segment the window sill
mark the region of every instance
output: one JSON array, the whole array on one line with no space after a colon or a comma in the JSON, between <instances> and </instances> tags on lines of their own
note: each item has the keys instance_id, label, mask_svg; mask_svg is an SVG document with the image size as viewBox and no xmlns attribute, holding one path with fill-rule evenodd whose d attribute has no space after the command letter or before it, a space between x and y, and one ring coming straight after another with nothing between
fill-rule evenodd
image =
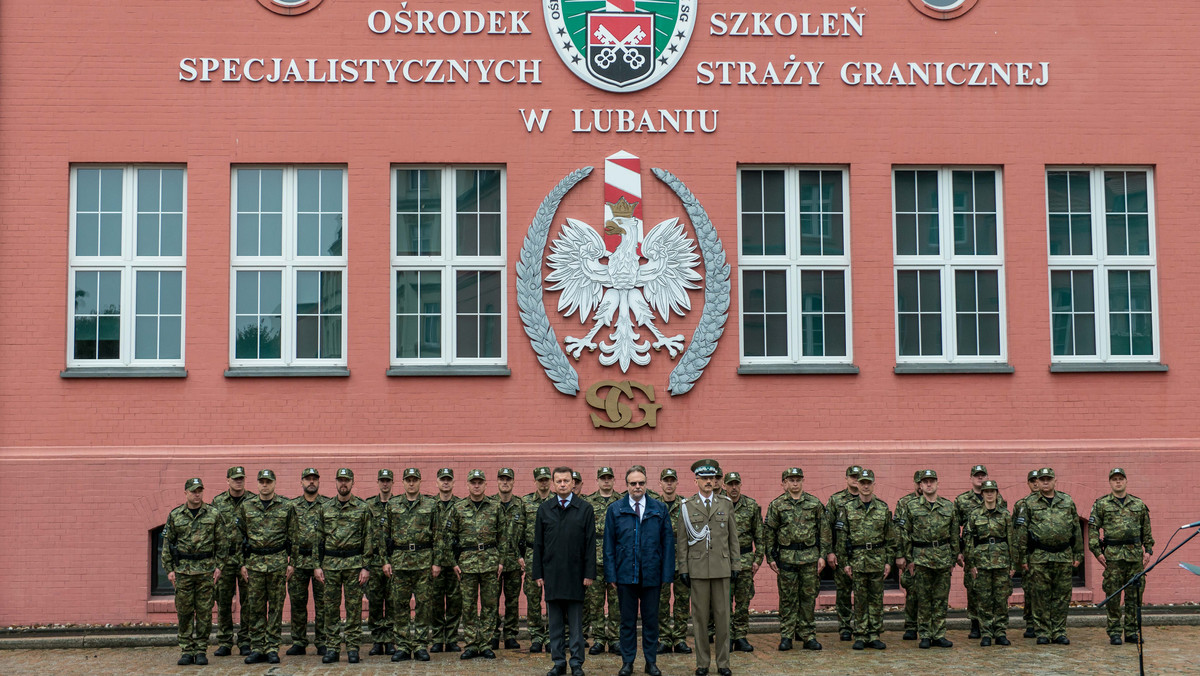
<instances>
[{"instance_id":1,"label":"window sill","mask_svg":"<svg viewBox=\"0 0 1200 676\"><path fill-rule=\"evenodd\" d=\"M925 363L913 363L911 364L897 364L894 368L894 373L899 375L922 374L1011 374L1015 372L1015 368L1006 363L965 363L961 364Z\"/></svg>"},{"instance_id":2,"label":"window sill","mask_svg":"<svg viewBox=\"0 0 1200 676\"><path fill-rule=\"evenodd\" d=\"M512 375L510 368L504 365L478 365L470 366L434 365L410 365L406 366L393 366L387 369L386 376L391 377L417 377L470 376L507 377Z\"/></svg>"},{"instance_id":3,"label":"window sill","mask_svg":"<svg viewBox=\"0 0 1200 676\"><path fill-rule=\"evenodd\" d=\"M187 378L187 370L183 367L103 367L99 368L85 367L69 367L60 372L60 377L65 379L72 378L116 379L131 378Z\"/></svg>"},{"instance_id":4,"label":"window sill","mask_svg":"<svg viewBox=\"0 0 1200 676\"><path fill-rule=\"evenodd\" d=\"M228 378L243 378L308 377L347 377L351 374L347 366L321 366L281 367L230 367L225 370L224 376Z\"/></svg>"},{"instance_id":5,"label":"window sill","mask_svg":"<svg viewBox=\"0 0 1200 676\"><path fill-rule=\"evenodd\" d=\"M1107 372L1168 372L1168 366L1158 362L1134 363L1075 362L1071 363L1052 363L1049 368L1051 373L1084 373Z\"/></svg>"},{"instance_id":6,"label":"window sill","mask_svg":"<svg viewBox=\"0 0 1200 676\"><path fill-rule=\"evenodd\" d=\"M840 364L825 363L821 364L741 364L737 370L737 375L857 375L861 371L855 364Z\"/></svg>"}]
</instances>

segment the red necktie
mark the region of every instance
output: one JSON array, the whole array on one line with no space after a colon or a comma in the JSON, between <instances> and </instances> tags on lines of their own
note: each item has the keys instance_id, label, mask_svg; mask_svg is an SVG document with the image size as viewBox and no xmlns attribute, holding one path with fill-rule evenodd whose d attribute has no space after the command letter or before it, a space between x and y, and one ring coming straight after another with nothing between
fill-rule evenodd
<instances>
[{"instance_id":1,"label":"red necktie","mask_svg":"<svg viewBox=\"0 0 1200 676\"><path fill-rule=\"evenodd\" d=\"M560 503L561 509L565 510L567 506L567 501L564 499L560 499Z\"/></svg>"}]
</instances>

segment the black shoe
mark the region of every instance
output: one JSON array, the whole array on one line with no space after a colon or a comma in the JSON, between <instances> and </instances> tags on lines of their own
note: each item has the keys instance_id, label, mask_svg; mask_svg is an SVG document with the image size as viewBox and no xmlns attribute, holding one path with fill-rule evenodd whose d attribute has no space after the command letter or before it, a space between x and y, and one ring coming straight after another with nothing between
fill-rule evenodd
<instances>
[{"instance_id":1,"label":"black shoe","mask_svg":"<svg viewBox=\"0 0 1200 676\"><path fill-rule=\"evenodd\" d=\"M1036 634L1035 630L1031 627L1027 627L1024 631L1023 636L1025 638L1035 638Z\"/></svg>"},{"instance_id":2,"label":"black shoe","mask_svg":"<svg viewBox=\"0 0 1200 676\"><path fill-rule=\"evenodd\" d=\"M607 646L607 651L611 654L621 655L621 652L618 643L610 642Z\"/></svg>"},{"instance_id":3,"label":"black shoe","mask_svg":"<svg viewBox=\"0 0 1200 676\"><path fill-rule=\"evenodd\" d=\"M732 672L730 668L718 668L717 672L719 676L732 676Z\"/></svg>"},{"instance_id":4,"label":"black shoe","mask_svg":"<svg viewBox=\"0 0 1200 676\"><path fill-rule=\"evenodd\" d=\"M1037 645L1047 645L1050 643L1050 639L1047 637L1043 637L1039 636L1036 641Z\"/></svg>"},{"instance_id":5,"label":"black shoe","mask_svg":"<svg viewBox=\"0 0 1200 676\"><path fill-rule=\"evenodd\" d=\"M529 653L541 653L543 650L543 642L535 640L530 644Z\"/></svg>"},{"instance_id":6,"label":"black shoe","mask_svg":"<svg viewBox=\"0 0 1200 676\"><path fill-rule=\"evenodd\" d=\"M183 653L177 662L177 665L182 666L186 666L194 664L194 660L191 654Z\"/></svg>"},{"instance_id":7,"label":"black shoe","mask_svg":"<svg viewBox=\"0 0 1200 676\"><path fill-rule=\"evenodd\" d=\"M982 637L980 641L980 647L987 647L992 645L992 637Z\"/></svg>"},{"instance_id":8,"label":"black shoe","mask_svg":"<svg viewBox=\"0 0 1200 676\"><path fill-rule=\"evenodd\" d=\"M1122 645L1123 641L1120 635L1110 635L1110 645Z\"/></svg>"},{"instance_id":9,"label":"black shoe","mask_svg":"<svg viewBox=\"0 0 1200 676\"><path fill-rule=\"evenodd\" d=\"M919 644L919 649L927 649L931 648L931 640L927 638L921 638Z\"/></svg>"},{"instance_id":10,"label":"black shoe","mask_svg":"<svg viewBox=\"0 0 1200 676\"><path fill-rule=\"evenodd\" d=\"M1067 636L1063 635L1056 638L1051 641L1055 644L1066 645L1070 645L1070 641Z\"/></svg>"},{"instance_id":11,"label":"black shoe","mask_svg":"<svg viewBox=\"0 0 1200 676\"><path fill-rule=\"evenodd\" d=\"M520 649L521 647L520 643L514 638L507 638L504 642L504 649Z\"/></svg>"},{"instance_id":12,"label":"black shoe","mask_svg":"<svg viewBox=\"0 0 1200 676\"><path fill-rule=\"evenodd\" d=\"M916 629L908 629L903 633L902 639L907 641L916 640L918 639L918 635Z\"/></svg>"},{"instance_id":13,"label":"black shoe","mask_svg":"<svg viewBox=\"0 0 1200 676\"><path fill-rule=\"evenodd\" d=\"M480 656L486 659L496 659L496 654L492 649L488 648L480 652Z\"/></svg>"},{"instance_id":14,"label":"black shoe","mask_svg":"<svg viewBox=\"0 0 1200 676\"><path fill-rule=\"evenodd\" d=\"M285 654L291 656L304 655L306 652L306 647L296 644L292 644L287 650Z\"/></svg>"},{"instance_id":15,"label":"black shoe","mask_svg":"<svg viewBox=\"0 0 1200 676\"><path fill-rule=\"evenodd\" d=\"M708 642L710 643L714 643L715 639L715 634L709 634L708 637Z\"/></svg>"},{"instance_id":16,"label":"black shoe","mask_svg":"<svg viewBox=\"0 0 1200 676\"><path fill-rule=\"evenodd\" d=\"M604 653L605 649L604 645L601 641L596 641L591 647L588 651L588 655L596 655Z\"/></svg>"},{"instance_id":17,"label":"black shoe","mask_svg":"<svg viewBox=\"0 0 1200 676\"><path fill-rule=\"evenodd\" d=\"M468 647L460 653L460 660L466 660L473 659L480 656L479 651L472 647Z\"/></svg>"},{"instance_id":18,"label":"black shoe","mask_svg":"<svg viewBox=\"0 0 1200 676\"><path fill-rule=\"evenodd\" d=\"M500 642L498 638L493 638L489 643L490 649L495 650L499 649Z\"/></svg>"},{"instance_id":19,"label":"black shoe","mask_svg":"<svg viewBox=\"0 0 1200 676\"><path fill-rule=\"evenodd\" d=\"M250 651L244 661L245 664L252 664L266 662L267 658L265 655L256 651Z\"/></svg>"},{"instance_id":20,"label":"black shoe","mask_svg":"<svg viewBox=\"0 0 1200 676\"><path fill-rule=\"evenodd\" d=\"M432 643L429 652L434 653L439 653L443 652L443 644L439 643Z\"/></svg>"},{"instance_id":21,"label":"black shoe","mask_svg":"<svg viewBox=\"0 0 1200 676\"><path fill-rule=\"evenodd\" d=\"M445 652L459 653L463 649L455 642L448 642L443 645Z\"/></svg>"},{"instance_id":22,"label":"black shoe","mask_svg":"<svg viewBox=\"0 0 1200 676\"><path fill-rule=\"evenodd\" d=\"M786 638L782 638L777 648L778 651L787 651L791 650L793 646L793 642L791 638L784 637Z\"/></svg>"},{"instance_id":23,"label":"black shoe","mask_svg":"<svg viewBox=\"0 0 1200 676\"><path fill-rule=\"evenodd\" d=\"M949 648L953 646L953 643L949 640L943 637L933 641L932 644L934 647L945 648Z\"/></svg>"},{"instance_id":24,"label":"black shoe","mask_svg":"<svg viewBox=\"0 0 1200 676\"><path fill-rule=\"evenodd\" d=\"M374 656L384 654L385 649L383 643L375 642L372 646L368 652L368 656Z\"/></svg>"},{"instance_id":25,"label":"black shoe","mask_svg":"<svg viewBox=\"0 0 1200 676\"><path fill-rule=\"evenodd\" d=\"M326 664L339 662L340 658L339 652L334 650L328 650L322 658L322 663L326 663Z\"/></svg>"},{"instance_id":26,"label":"black shoe","mask_svg":"<svg viewBox=\"0 0 1200 676\"><path fill-rule=\"evenodd\" d=\"M405 650L397 650L391 657L391 662L396 662L407 661L411 659L411 656L409 652Z\"/></svg>"},{"instance_id":27,"label":"black shoe","mask_svg":"<svg viewBox=\"0 0 1200 676\"><path fill-rule=\"evenodd\" d=\"M690 654L694 651L683 641L681 641L675 645L673 649L675 653L682 654Z\"/></svg>"},{"instance_id":28,"label":"black shoe","mask_svg":"<svg viewBox=\"0 0 1200 676\"><path fill-rule=\"evenodd\" d=\"M572 676L585 676L585 673L582 667L575 667L571 669Z\"/></svg>"},{"instance_id":29,"label":"black shoe","mask_svg":"<svg viewBox=\"0 0 1200 676\"><path fill-rule=\"evenodd\" d=\"M735 646L736 650L743 652L754 652L754 647L750 644L746 638L739 638L734 641Z\"/></svg>"},{"instance_id":30,"label":"black shoe","mask_svg":"<svg viewBox=\"0 0 1200 676\"><path fill-rule=\"evenodd\" d=\"M413 653L413 658L417 661L421 661L426 662L430 661L430 656L427 650L423 649L419 649Z\"/></svg>"},{"instance_id":31,"label":"black shoe","mask_svg":"<svg viewBox=\"0 0 1200 676\"><path fill-rule=\"evenodd\" d=\"M876 639L867 643L866 646L876 650L886 650L886 644L880 640Z\"/></svg>"},{"instance_id":32,"label":"black shoe","mask_svg":"<svg viewBox=\"0 0 1200 676\"><path fill-rule=\"evenodd\" d=\"M194 655L194 664L204 666L209 664L207 657L205 653L199 653Z\"/></svg>"},{"instance_id":33,"label":"black shoe","mask_svg":"<svg viewBox=\"0 0 1200 676\"><path fill-rule=\"evenodd\" d=\"M1007 646L1011 645L1009 640L1006 636L1002 635L995 638L994 641L996 645Z\"/></svg>"},{"instance_id":34,"label":"black shoe","mask_svg":"<svg viewBox=\"0 0 1200 676\"><path fill-rule=\"evenodd\" d=\"M390 656L396 652L396 648L394 643L385 643L385 648L384 653Z\"/></svg>"},{"instance_id":35,"label":"black shoe","mask_svg":"<svg viewBox=\"0 0 1200 676\"><path fill-rule=\"evenodd\" d=\"M214 656L223 657L230 656L232 652L230 646L221 646L214 652Z\"/></svg>"},{"instance_id":36,"label":"black shoe","mask_svg":"<svg viewBox=\"0 0 1200 676\"><path fill-rule=\"evenodd\" d=\"M1132 634L1126 634L1124 638L1125 642L1131 644L1137 644L1139 639L1138 635L1136 633Z\"/></svg>"},{"instance_id":37,"label":"black shoe","mask_svg":"<svg viewBox=\"0 0 1200 676\"><path fill-rule=\"evenodd\" d=\"M327 650L326 646L318 644L316 647L316 655L324 655Z\"/></svg>"},{"instance_id":38,"label":"black shoe","mask_svg":"<svg viewBox=\"0 0 1200 676\"><path fill-rule=\"evenodd\" d=\"M707 667L697 667L694 672L695 676L707 676L709 671Z\"/></svg>"},{"instance_id":39,"label":"black shoe","mask_svg":"<svg viewBox=\"0 0 1200 676\"><path fill-rule=\"evenodd\" d=\"M865 645L864 641L860 640L855 640L851 648L854 650L860 651L865 649Z\"/></svg>"},{"instance_id":40,"label":"black shoe","mask_svg":"<svg viewBox=\"0 0 1200 676\"><path fill-rule=\"evenodd\" d=\"M555 666L550 669L546 674L546 676L561 676L566 673L566 666L558 667L560 666Z\"/></svg>"},{"instance_id":41,"label":"black shoe","mask_svg":"<svg viewBox=\"0 0 1200 676\"><path fill-rule=\"evenodd\" d=\"M852 635L850 631L841 631L839 637L841 641L852 641Z\"/></svg>"},{"instance_id":42,"label":"black shoe","mask_svg":"<svg viewBox=\"0 0 1200 676\"><path fill-rule=\"evenodd\" d=\"M810 638L804 643L803 648L807 650L814 651L818 651L822 650L822 645L814 638Z\"/></svg>"},{"instance_id":43,"label":"black shoe","mask_svg":"<svg viewBox=\"0 0 1200 676\"><path fill-rule=\"evenodd\" d=\"M359 651L355 650L347 651L347 661L352 664L360 662Z\"/></svg>"},{"instance_id":44,"label":"black shoe","mask_svg":"<svg viewBox=\"0 0 1200 676\"><path fill-rule=\"evenodd\" d=\"M667 643L660 643L658 650L658 654L668 654L672 653L672 646Z\"/></svg>"},{"instance_id":45,"label":"black shoe","mask_svg":"<svg viewBox=\"0 0 1200 676\"><path fill-rule=\"evenodd\" d=\"M266 655L266 661L271 664L276 664L280 663L280 659L277 652L268 652Z\"/></svg>"},{"instance_id":46,"label":"black shoe","mask_svg":"<svg viewBox=\"0 0 1200 676\"><path fill-rule=\"evenodd\" d=\"M633 668L633 663L624 663L618 672L617 676L632 676Z\"/></svg>"},{"instance_id":47,"label":"black shoe","mask_svg":"<svg viewBox=\"0 0 1200 676\"><path fill-rule=\"evenodd\" d=\"M647 663L644 669L645 673L651 676L662 676L661 670L653 663Z\"/></svg>"},{"instance_id":48,"label":"black shoe","mask_svg":"<svg viewBox=\"0 0 1200 676\"><path fill-rule=\"evenodd\" d=\"M978 620L971 620L970 631L968 638L973 639L977 639L981 637L981 628L980 624Z\"/></svg>"},{"instance_id":49,"label":"black shoe","mask_svg":"<svg viewBox=\"0 0 1200 676\"><path fill-rule=\"evenodd\" d=\"M248 655L253 652L249 644L239 644L238 648L240 655Z\"/></svg>"}]
</instances>

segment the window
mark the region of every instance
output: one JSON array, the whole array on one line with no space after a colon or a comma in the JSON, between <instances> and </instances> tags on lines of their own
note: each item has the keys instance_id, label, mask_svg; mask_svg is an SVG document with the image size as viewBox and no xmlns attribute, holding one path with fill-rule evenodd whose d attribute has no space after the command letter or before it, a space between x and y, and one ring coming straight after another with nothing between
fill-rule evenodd
<instances>
[{"instance_id":1,"label":"window","mask_svg":"<svg viewBox=\"0 0 1200 676\"><path fill-rule=\"evenodd\" d=\"M165 524L149 531L150 560L149 565L150 579L149 583L151 596L168 596L175 594L175 589L168 579L168 574L161 562L161 554Z\"/></svg>"},{"instance_id":2,"label":"window","mask_svg":"<svg viewBox=\"0 0 1200 676\"><path fill-rule=\"evenodd\" d=\"M466 167L398 167L393 170L394 187L392 274L393 285L392 308L393 321L391 362L393 366L434 366L503 365L505 360L504 312L505 302L505 177L502 169Z\"/></svg>"},{"instance_id":3,"label":"window","mask_svg":"<svg viewBox=\"0 0 1200 676\"><path fill-rule=\"evenodd\" d=\"M1005 359L1003 249L1000 171L993 169L953 168L895 169L894 174L894 234L898 364L928 364L1003 363Z\"/></svg>"},{"instance_id":4,"label":"window","mask_svg":"<svg viewBox=\"0 0 1200 676\"><path fill-rule=\"evenodd\" d=\"M1158 362L1158 345L1153 196L1153 175L1149 169L1096 168L1047 169L1047 202L1049 249L1052 361L1060 363L1081 362Z\"/></svg>"},{"instance_id":5,"label":"window","mask_svg":"<svg viewBox=\"0 0 1200 676\"><path fill-rule=\"evenodd\" d=\"M231 343L231 366L341 366L346 364L345 305L346 292L345 171L337 167L244 167L233 170L232 338Z\"/></svg>"},{"instance_id":6,"label":"window","mask_svg":"<svg viewBox=\"0 0 1200 676\"><path fill-rule=\"evenodd\" d=\"M186 170L181 167L137 166L73 166L71 173L71 234L69 264L70 313L67 368L121 367L181 367L184 362L184 291L186 212Z\"/></svg>"},{"instance_id":7,"label":"window","mask_svg":"<svg viewBox=\"0 0 1200 676\"><path fill-rule=\"evenodd\" d=\"M742 365L789 365L850 364L852 356L848 238L849 216L845 197L848 191L848 172L840 168L790 167L786 168L743 168L739 173L739 249L741 343Z\"/></svg>"}]
</instances>

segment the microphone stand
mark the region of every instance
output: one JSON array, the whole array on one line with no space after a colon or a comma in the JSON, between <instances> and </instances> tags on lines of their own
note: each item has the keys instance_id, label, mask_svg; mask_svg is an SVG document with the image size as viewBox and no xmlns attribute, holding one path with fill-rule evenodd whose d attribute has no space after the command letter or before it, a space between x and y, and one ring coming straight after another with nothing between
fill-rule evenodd
<instances>
[{"instance_id":1,"label":"microphone stand","mask_svg":"<svg viewBox=\"0 0 1200 676\"><path fill-rule=\"evenodd\" d=\"M1161 555L1148 567L1133 577L1119 589L1114 592L1096 606L1103 607L1129 587L1139 583L1147 574L1173 553L1200 534L1200 527L1178 545ZM1142 623L1142 603L1138 603L1137 619L1139 671L1140 676L1145 676L1143 649L1144 637Z\"/></svg>"}]
</instances>

